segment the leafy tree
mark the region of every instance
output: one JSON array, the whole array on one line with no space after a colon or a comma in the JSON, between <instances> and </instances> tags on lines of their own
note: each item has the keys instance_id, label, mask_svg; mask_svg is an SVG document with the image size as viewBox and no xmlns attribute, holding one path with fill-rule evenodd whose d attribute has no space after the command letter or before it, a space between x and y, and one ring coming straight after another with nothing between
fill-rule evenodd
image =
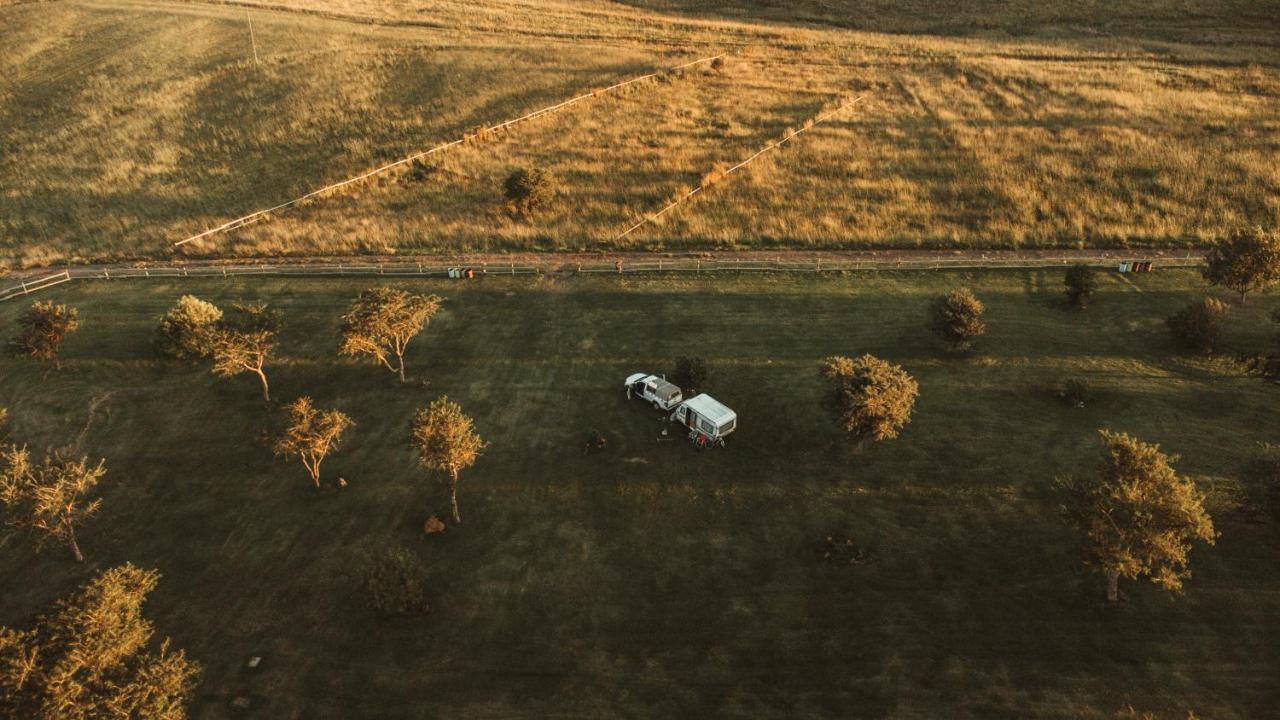
<instances>
[{"instance_id":1,"label":"leafy tree","mask_svg":"<svg viewBox=\"0 0 1280 720\"><path fill-rule=\"evenodd\" d=\"M155 628L142 615L142 604L158 582L158 574L128 564L101 572L74 595L60 602L30 630L0 629L0 717L29 720L186 720L185 707L195 688L201 669L180 650L171 650L167 638L156 649L149 649Z\"/></svg>"},{"instance_id":2,"label":"leafy tree","mask_svg":"<svg viewBox=\"0 0 1280 720\"><path fill-rule=\"evenodd\" d=\"M830 382L826 403L840 428L849 434L859 446L868 441L878 441L895 438L909 421L919 392L917 383L904 369L868 354L855 359L841 356L830 357L823 361L820 373Z\"/></svg>"},{"instance_id":3,"label":"leafy tree","mask_svg":"<svg viewBox=\"0 0 1280 720\"><path fill-rule=\"evenodd\" d=\"M16 357L23 357L44 361L53 361L55 369L61 369L59 354L60 347L68 335L79 328L79 319L78 310L61 304L36 301L18 320L21 331L10 343L10 351Z\"/></svg>"},{"instance_id":4,"label":"leafy tree","mask_svg":"<svg viewBox=\"0 0 1280 720\"><path fill-rule=\"evenodd\" d=\"M68 459L56 454L46 455L41 462L34 464L26 447L9 444L0 449L0 502L6 506L7 521L11 526L29 529L39 534L41 543L52 538L66 545L73 553L78 562L85 560L76 539L76 528L99 510L101 499L87 499L106 472L103 461L91 466L86 458Z\"/></svg>"},{"instance_id":5,"label":"leafy tree","mask_svg":"<svg viewBox=\"0 0 1280 720\"><path fill-rule=\"evenodd\" d=\"M1238 293L1242 304L1247 302L1247 293L1264 289L1280 281L1280 234L1265 231L1259 227L1237 230L1211 247L1206 256L1206 266L1202 271L1205 279L1212 284L1228 288Z\"/></svg>"},{"instance_id":6,"label":"leafy tree","mask_svg":"<svg viewBox=\"0 0 1280 720\"><path fill-rule=\"evenodd\" d=\"M711 371L705 360L699 357L681 356L675 360L675 367L671 377L671 381L688 393L692 394L705 389L711 375Z\"/></svg>"},{"instance_id":7,"label":"leafy tree","mask_svg":"<svg viewBox=\"0 0 1280 720\"><path fill-rule=\"evenodd\" d=\"M528 213L548 204L554 196L557 182L552 174L540 168L522 168L514 171L505 179L503 186L503 195L509 205L519 212Z\"/></svg>"},{"instance_id":8,"label":"leafy tree","mask_svg":"<svg viewBox=\"0 0 1280 720\"><path fill-rule=\"evenodd\" d=\"M953 351L960 351L969 348L973 340L985 333L986 326L982 318L985 307L968 289L959 289L936 299L930 308L930 327Z\"/></svg>"},{"instance_id":9,"label":"leafy tree","mask_svg":"<svg viewBox=\"0 0 1280 720\"><path fill-rule=\"evenodd\" d=\"M1108 602L1118 600L1118 580L1122 577L1133 579L1145 576L1158 586L1174 591L1181 590L1183 580L1191 576L1188 566L1191 541L1200 540L1212 545L1216 536L1211 519L1203 507L1203 498L1190 480L1178 476L1170 463L1177 460L1161 453L1157 445L1142 442L1126 434L1102 430L1104 448L1097 476L1082 479L1070 478L1058 481L1064 499L1062 510L1067 521L1081 533L1084 563L1106 576Z\"/></svg>"},{"instance_id":10,"label":"leafy tree","mask_svg":"<svg viewBox=\"0 0 1280 720\"><path fill-rule=\"evenodd\" d=\"M376 287L363 291L343 318L342 337L340 353L344 355L368 355L399 375L401 382L405 381L404 354L407 345L424 327L439 310L442 299L435 295L418 295L392 288ZM393 366L389 359L394 356L397 363Z\"/></svg>"},{"instance_id":11,"label":"leafy tree","mask_svg":"<svg viewBox=\"0 0 1280 720\"><path fill-rule=\"evenodd\" d=\"M158 342L161 352L175 359L187 361L208 357L212 354L219 322L223 319L223 312L215 305L190 295L183 295L162 319L158 329Z\"/></svg>"},{"instance_id":12,"label":"leafy tree","mask_svg":"<svg viewBox=\"0 0 1280 720\"><path fill-rule=\"evenodd\" d=\"M277 456L299 458L316 488L320 487L321 465L329 453L340 445L342 434L354 424L350 417L337 410L316 410L310 397L301 397L286 407L289 417L288 425L274 442L274 451Z\"/></svg>"},{"instance_id":13,"label":"leafy tree","mask_svg":"<svg viewBox=\"0 0 1280 720\"><path fill-rule=\"evenodd\" d=\"M264 367L274 349L277 334L282 324L280 313L269 309L264 305L244 305L238 304L233 307L234 315L217 322L212 345L213 373L222 376L232 376L246 371L256 374L260 380L264 399L270 403L268 379Z\"/></svg>"},{"instance_id":14,"label":"leafy tree","mask_svg":"<svg viewBox=\"0 0 1280 720\"><path fill-rule=\"evenodd\" d=\"M1240 476L1248 509L1257 515L1267 515L1280 521L1280 445L1264 443L1246 460L1241 469Z\"/></svg>"},{"instance_id":15,"label":"leafy tree","mask_svg":"<svg viewBox=\"0 0 1280 720\"><path fill-rule=\"evenodd\" d=\"M447 473L450 485L452 512L455 523L461 523L457 494L460 471L472 465L486 445L474 430L473 421L463 413L458 404L443 396L431 403L428 408L417 413L411 424L411 446L418 451L420 464L426 469Z\"/></svg>"},{"instance_id":16,"label":"leafy tree","mask_svg":"<svg viewBox=\"0 0 1280 720\"><path fill-rule=\"evenodd\" d=\"M1166 325L1177 343L1187 349L1208 354L1213 352L1219 347L1224 319L1228 309L1225 303L1213 298L1206 297L1200 300L1191 302L1180 311L1166 319Z\"/></svg>"},{"instance_id":17,"label":"leafy tree","mask_svg":"<svg viewBox=\"0 0 1280 720\"><path fill-rule=\"evenodd\" d=\"M1098 284L1096 273L1094 269L1084 264L1074 264L1065 271L1064 282L1066 289L1066 295L1069 303L1082 309L1087 307L1088 301L1097 290Z\"/></svg>"}]
</instances>

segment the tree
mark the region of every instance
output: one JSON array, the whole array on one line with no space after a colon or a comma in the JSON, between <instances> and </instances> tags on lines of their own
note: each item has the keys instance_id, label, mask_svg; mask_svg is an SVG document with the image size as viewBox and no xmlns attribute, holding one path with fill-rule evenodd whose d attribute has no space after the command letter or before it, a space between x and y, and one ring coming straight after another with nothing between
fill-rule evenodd
<instances>
[{"instance_id":1,"label":"tree","mask_svg":"<svg viewBox=\"0 0 1280 720\"><path fill-rule=\"evenodd\" d=\"M1216 535L1211 519L1203 507L1203 497L1190 480L1178 476L1170 464L1177 460L1162 453L1157 445L1145 443L1125 434L1102 430L1104 447L1097 476L1081 479L1069 478L1058 481L1064 498L1062 509L1065 518L1081 535L1084 564L1106 575L1108 602L1118 600L1118 579L1146 577L1155 585L1175 592L1181 589L1183 580L1191 576L1188 566L1192 540L1214 544Z\"/></svg>"},{"instance_id":2,"label":"tree","mask_svg":"<svg viewBox=\"0 0 1280 720\"><path fill-rule=\"evenodd\" d=\"M1280 445L1264 443L1244 462L1240 472L1240 480L1243 487L1246 507L1252 513L1262 516L1267 515L1280 522Z\"/></svg>"},{"instance_id":3,"label":"tree","mask_svg":"<svg viewBox=\"0 0 1280 720\"><path fill-rule=\"evenodd\" d=\"M449 478L453 519L455 523L461 523L457 494L460 471L472 465L486 445L474 430L472 419L463 414L458 404L443 396L430 403L428 408L417 413L411 424L411 446L418 451L420 464L428 470L444 472Z\"/></svg>"},{"instance_id":4,"label":"tree","mask_svg":"<svg viewBox=\"0 0 1280 720\"><path fill-rule=\"evenodd\" d=\"M76 539L76 528L99 510L101 499L87 499L106 472L103 461L91 466L86 458L68 459L56 454L47 454L40 463L33 463L27 448L9 444L0 449L0 502L6 506L7 521L11 526L29 529L40 534L40 543L53 539L63 543L71 550L79 563L85 560Z\"/></svg>"},{"instance_id":5,"label":"tree","mask_svg":"<svg viewBox=\"0 0 1280 720\"><path fill-rule=\"evenodd\" d=\"M930 328L954 351L965 350L971 346L973 340L985 333L986 326L982 319L985 307L968 289L959 289L936 299L930 308Z\"/></svg>"},{"instance_id":6,"label":"tree","mask_svg":"<svg viewBox=\"0 0 1280 720\"><path fill-rule=\"evenodd\" d=\"M1069 267L1065 272L1064 281L1068 302L1073 305L1082 309L1086 307L1091 296L1096 292L1098 284L1095 270L1084 264L1076 264Z\"/></svg>"},{"instance_id":7,"label":"tree","mask_svg":"<svg viewBox=\"0 0 1280 720\"><path fill-rule=\"evenodd\" d=\"M299 458L316 488L320 487L321 465L329 453L340 445L342 434L354 424L350 417L337 410L316 410L310 397L301 397L286 407L290 419L287 426L274 442L274 451L277 456Z\"/></svg>"},{"instance_id":8,"label":"tree","mask_svg":"<svg viewBox=\"0 0 1280 720\"><path fill-rule=\"evenodd\" d=\"M849 434L859 446L868 441L878 441L896 438L909 421L919 392L917 383L904 369L868 354L855 359L841 356L831 357L823 361L820 373L830 382L826 403L840 428Z\"/></svg>"},{"instance_id":9,"label":"tree","mask_svg":"<svg viewBox=\"0 0 1280 720\"><path fill-rule=\"evenodd\" d=\"M687 356L679 356L675 362L675 367L671 377L671 382L680 387L687 393L692 394L705 389L711 375L711 371L704 358Z\"/></svg>"},{"instance_id":10,"label":"tree","mask_svg":"<svg viewBox=\"0 0 1280 720\"><path fill-rule=\"evenodd\" d=\"M61 304L37 301L17 320L21 329L18 335L10 342L11 353L16 357L23 357L44 361L53 361L55 369L61 369L59 354L60 347L70 333L78 329L79 325L78 310Z\"/></svg>"},{"instance_id":11,"label":"tree","mask_svg":"<svg viewBox=\"0 0 1280 720\"><path fill-rule=\"evenodd\" d=\"M1214 352L1219 347L1223 322L1228 309L1225 303L1213 298L1205 297L1200 300L1191 302L1180 311L1166 319L1166 324L1175 341L1184 348L1206 354Z\"/></svg>"},{"instance_id":12,"label":"tree","mask_svg":"<svg viewBox=\"0 0 1280 720\"><path fill-rule=\"evenodd\" d=\"M213 351L218 325L223 318L223 312L215 305L190 295L183 295L161 320L158 330L158 342L161 352L177 360L189 361L209 357Z\"/></svg>"},{"instance_id":13,"label":"tree","mask_svg":"<svg viewBox=\"0 0 1280 720\"><path fill-rule=\"evenodd\" d=\"M260 380L265 401L270 402L268 379L264 367L274 348L276 336L282 324L280 313L269 309L264 305L238 305L233 306L234 315L218 322L215 329L211 350L214 373L221 376L231 376L247 371L256 374Z\"/></svg>"},{"instance_id":14,"label":"tree","mask_svg":"<svg viewBox=\"0 0 1280 720\"><path fill-rule=\"evenodd\" d=\"M528 213L549 203L555 194L555 177L541 168L522 168L514 171L505 179L503 186L503 195L509 205L518 212Z\"/></svg>"},{"instance_id":15,"label":"tree","mask_svg":"<svg viewBox=\"0 0 1280 720\"><path fill-rule=\"evenodd\" d=\"M0 716L28 720L186 720L185 707L195 688L201 669L180 650L171 650L167 638L154 650L148 649L155 632L153 625L142 616L142 605L159 580L158 574L128 564L101 572L74 595L56 604L50 613L39 618L33 630L0 629Z\"/></svg>"},{"instance_id":16,"label":"tree","mask_svg":"<svg viewBox=\"0 0 1280 720\"><path fill-rule=\"evenodd\" d=\"M1258 226L1252 229L1238 229L1212 246L1206 255L1206 265L1202 272L1205 279L1212 284L1228 288L1238 293L1242 304L1247 302L1247 293L1264 289L1280 281L1280 234L1273 232L1268 233Z\"/></svg>"},{"instance_id":17,"label":"tree","mask_svg":"<svg viewBox=\"0 0 1280 720\"><path fill-rule=\"evenodd\" d=\"M342 337L340 353L344 355L369 355L393 372L398 373L401 381L405 382L404 353L407 345L424 327L439 310L442 299L435 295L418 295L391 288L377 287L364 290L343 317ZM396 366L389 361L392 355L396 358Z\"/></svg>"}]
</instances>

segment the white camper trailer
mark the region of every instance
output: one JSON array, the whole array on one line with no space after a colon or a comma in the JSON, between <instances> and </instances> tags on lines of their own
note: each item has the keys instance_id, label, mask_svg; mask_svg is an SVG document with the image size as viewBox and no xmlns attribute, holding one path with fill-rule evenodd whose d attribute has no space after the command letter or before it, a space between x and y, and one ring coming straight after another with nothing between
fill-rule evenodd
<instances>
[{"instance_id":1,"label":"white camper trailer","mask_svg":"<svg viewBox=\"0 0 1280 720\"><path fill-rule=\"evenodd\" d=\"M627 378L624 385L628 399L638 398L652 404L656 410L669 411L682 401L682 393L679 387L669 382L662 376L640 373L636 373Z\"/></svg>"},{"instance_id":2,"label":"white camper trailer","mask_svg":"<svg viewBox=\"0 0 1280 720\"><path fill-rule=\"evenodd\" d=\"M723 445L725 437L736 429L736 413L707 394L701 394L679 404L670 417L673 422L677 422L689 429L689 437L701 447L710 444Z\"/></svg>"}]
</instances>

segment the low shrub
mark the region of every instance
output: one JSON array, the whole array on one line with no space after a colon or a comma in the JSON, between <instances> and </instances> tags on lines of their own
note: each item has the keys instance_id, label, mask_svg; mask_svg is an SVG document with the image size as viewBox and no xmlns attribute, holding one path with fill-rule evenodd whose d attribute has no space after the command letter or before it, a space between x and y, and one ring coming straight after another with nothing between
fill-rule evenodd
<instances>
[{"instance_id":1,"label":"low shrub","mask_svg":"<svg viewBox=\"0 0 1280 720\"><path fill-rule=\"evenodd\" d=\"M361 578L360 590L368 607L386 615L401 615L425 613L429 610L425 590L425 572L415 555L403 548L392 548L370 553L366 559Z\"/></svg>"},{"instance_id":2,"label":"low shrub","mask_svg":"<svg viewBox=\"0 0 1280 720\"><path fill-rule=\"evenodd\" d=\"M1070 378L1059 384L1056 388L1056 395L1064 402L1073 407L1084 407L1086 403L1092 399L1092 392L1086 381L1078 378Z\"/></svg>"},{"instance_id":3,"label":"low shrub","mask_svg":"<svg viewBox=\"0 0 1280 720\"><path fill-rule=\"evenodd\" d=\"M1191 302L1182 310L1166 319L1166 325L1177 343L1186 349L1207 354L1211 353L1218 349L1221 337L1223 321L1227 312L1226 304L1213 298L1206 297L1200 300Z\"/></svg>"},{"instance_id":4,"label":"low shrub","mask_svg":"<svg viewBox=\"0 0 1280 720\"><path fill-rule=\"evenodd\" d=\"M528 213L548 205L554 197L556 190L556 182L554 176L544 170L537 168L523 168L513 171L503 182L503 196L510 207L521 213Z\"/></svg>"}]
</instances>

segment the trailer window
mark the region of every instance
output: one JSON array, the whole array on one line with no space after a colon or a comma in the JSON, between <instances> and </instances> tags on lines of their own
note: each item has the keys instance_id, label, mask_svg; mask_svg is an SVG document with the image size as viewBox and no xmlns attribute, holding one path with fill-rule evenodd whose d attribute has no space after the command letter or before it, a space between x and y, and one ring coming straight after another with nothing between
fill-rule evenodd
<instances>
[{"instance_id":1,"label":"trailer window","mask_svg":"<svg viewBox=\"0 0 1280 720\"><path fill-rule=\"evenodd\" d=\"M709 422L703 418L699 418L698 423L699 429L708 434L715 432L715 427Z\"/></svg>"}]
</instances>

